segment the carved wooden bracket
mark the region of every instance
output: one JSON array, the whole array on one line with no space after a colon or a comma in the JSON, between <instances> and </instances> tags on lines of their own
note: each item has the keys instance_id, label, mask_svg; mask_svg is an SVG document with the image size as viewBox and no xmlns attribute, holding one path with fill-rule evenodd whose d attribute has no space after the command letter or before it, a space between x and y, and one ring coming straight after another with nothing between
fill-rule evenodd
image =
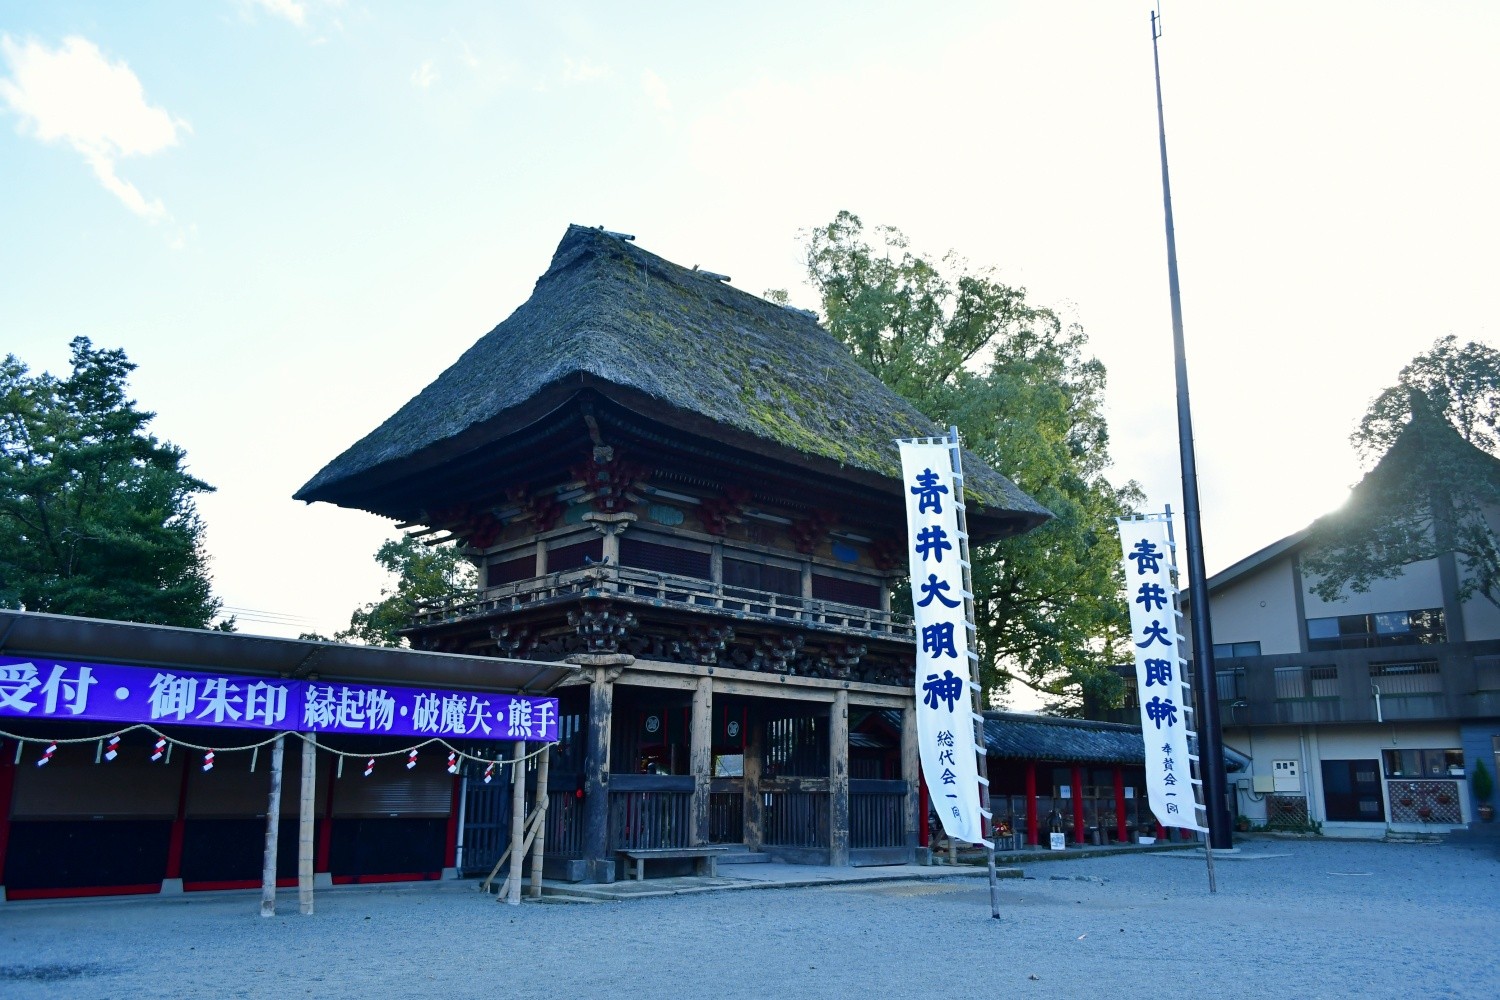
<instances>
[{"instance_id":1,"label":"carved wooden bracket","mask_svg":"<svg viewBox=\"0 0 1500 1000\"><path fill-rule=\"evenodd\" d=\"M579 610L570 610L567 615L568 622L583 642L585 651L591 653L616 653L638 623L635 615L628 611L621 611L606 601L586 602Z\"/></svg>"},{"instance_id":2,"label":"carved wooden bracket","mask_svg":"<svg viewBox=\"0 0 1500 1000\"><path fill-rule=\"evenodd\" d=\"M521 509L521 517L530 518L534 523L536 532L544 532L555 526L565 512L565 505L558 501L554 492L546 490L534 491L528 487L520 487L507 491L507 500Z\"/></svg>"},{"instance_id":3,"label":"carved wooden bracket","mask_svg":"<svg viewBox=\"0 0 1500 1000\"><path fill-rule=\"evenodd\" d=\"M490 628L490 635L503 655L513 658L520 657L525 650L531 645L532 637L530 629L522 626L508 624Z\"/></svg>"},{"instance_id":4,"label":"carved wooden bracket","mask_svg":"<svg viewBox=\"0 0 1500 1000\"><path fill-rule=\"evenodd\" d=\"M837 513L825 510L814 511L809 518L794 521L789 530L797 551L804 554L813 553L829 531L838 521Z\"/></svg>"},{"instance_id":5,"label":"carved wooden bracket","mask_svg":"<svg viewBox=\"0 0 1500 1000\"><path fill-rule=\"evenodd\" d=\"M757 654L767 669L779 673L789 673L796 658L801 654L806 640L799 634L784 634L775 636L762 636L759 640Z\"/></svg>"},{"instance_id":6,"label":"carved wooden bracket","mask_svg":"<svg viewBox=\"0 0 1500 1000\"><path fill-rule=\"evenodd\" d=\"M604 513L621 512L631 503L640 499L631 492L638 484L646 480L649 469L626 461L618 450L609 446L597 446L583 463L571 469L572 476L582 481L595 510Z\"/></svg>"},{"instance_id":7,"label":"carved wooden bracket","mask_svg":"<svg viewBox=\"0 0 1500 1000\"><path fill-rule=\"evenodd\" d=\"M698 509L698 515L706 533L717 536L725 535L730 522L739 519L751 497L750 491L739 487L726 487L721 497L712 497L702 500Z\"/></svg>"},{"instance_id":8,"label":"carved wooden bracket","mask_svg":"<svg viewBox=\"0 0 1500 1000\"><path fill-rule=\"evenodd\" d=\"M692 626L688 630L687 642L679 645L679 651L685 654L688 659L701 665L710 666L716 664L735 636L733 627L716 627Z\"/></svg>"},{"instance_id":9,"label":"carved wooden bracket","mask_svg":"<svg viewBox=\"0 0 1500 1000\"><path fill-rule=\"evenodd\" d=\"M907 560L907 554L905 546L901 539L887 536L877 539L870 544L869 550L872 561L876 568L883 570L891 570L905 567Z\"/></svg>"},{"instance_id":10,"label":"carved wooden bracket","mask_svg":"<svg viewBox=\"0 0 1500 1000\"><path fill-rule=\"evenodd\" d=\"M845 642L838 642L829 647L820 657L828 676L838 679L847 679L856 671L863 657L868 651L868 645Z\"/></svg>"}]
</instances>

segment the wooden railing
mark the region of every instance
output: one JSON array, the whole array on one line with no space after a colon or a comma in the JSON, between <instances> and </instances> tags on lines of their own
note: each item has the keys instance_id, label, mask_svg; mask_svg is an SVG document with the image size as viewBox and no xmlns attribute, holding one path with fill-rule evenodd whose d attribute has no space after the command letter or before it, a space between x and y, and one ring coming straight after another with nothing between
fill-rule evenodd
<instances>
[{"instance_id":1,"label":"wooden railing","mask_svg":"<svg viewBox=\"0 0 1500 1000\"><path fill-rule=\"evenodd\" d=\"M609 802L610 841L612 850L688 847L691 843L691 811L694 780L691 776L611 775Z\"/></svg>"},{"instance_id":2,"label":"wooden railing","mask_svg":"<svg viewBox=\"0 0 1500 1000\"><path fill-rule=\"evenodd\" d=\"M851 848L906 847L906 832L905 814L908 783L900 780L865 780L850 780L850 796L849 807Z\"/></svg>"},{"instance_id":3,"label":"wooden railing","mask_svg":"<svg viewBox=\"0 0 1500 1000\"><path fill-rule=\"evenodd\" d=\"M430 625L583 596L616 596L654 605L702 609L742 619L797 623L885 638L910 640L915 636L911 617L903 614L835 602L729 586L722 583L621 566L591 566L450 596L418 607L415 620L420 625Z\"/></svg>"},{"instance_id":4,"label":"wooden railing","mask_svg":"<svg viewBox=\"0 0 1500 1000\"><path fill-rule=\"evenodd\" d=\"M821 848L829 845L829 797L827 791L803 790L776 790L764 792L765 798L762 841L767 846L806 848Z\"/></svg>"},{"instance_id":5,"label":"wooden railing","mask_svg":"<svg viewBox=\"0 0 1500 1000\"><path fill-rule=\"evenodd\" d=\"M548 791L548 807L545 819L545 834L544 851L548 857L571 858L583 857L583 800L577 796L570 783L563 790L553 789Z\"/></svg>"},{"instance_id":6,"label":"wooden railing","mask_svg":"<svg viewBox=\"0 0 1500 1000\"><path fill-rule=\"evenodd\" d=\"M709 844L735 844L742 843L744 839L744 794L742 788L728 790L712 790L709 797Z\"/></svg>"}]
</instances>

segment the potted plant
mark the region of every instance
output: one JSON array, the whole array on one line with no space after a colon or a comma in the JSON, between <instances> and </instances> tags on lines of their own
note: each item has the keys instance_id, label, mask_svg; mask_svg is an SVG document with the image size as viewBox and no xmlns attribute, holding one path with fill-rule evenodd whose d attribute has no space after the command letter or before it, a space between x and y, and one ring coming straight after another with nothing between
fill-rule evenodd
<instances>
[{"instance_id":1,"label":"potted plant","mask_svg":"<svg viewBox=\"0 0 1500 1000\"><path fill-rule=\"evenodd\" d=\"M1490 802L1494 789L1493 780L1483 760L1477 760L1471 778L1473 794L1478 803L1477 810L1480 819L1485 822L1493 821L1494 815L1494 807Z\"/></svg>"}]
</instances>

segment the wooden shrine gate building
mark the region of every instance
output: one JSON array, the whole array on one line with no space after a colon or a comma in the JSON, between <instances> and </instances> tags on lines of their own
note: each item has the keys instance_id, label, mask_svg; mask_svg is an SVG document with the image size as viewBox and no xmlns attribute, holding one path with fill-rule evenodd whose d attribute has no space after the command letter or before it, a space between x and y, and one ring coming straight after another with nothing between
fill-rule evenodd
<instances>
[{"instance_id":1,"label":"wooden shrine gate building","mask_svg":"<svg viewBox=\"0 0 1500 1000\"><path fill-rule=\"evenodd\" d=\"M720 275L674 265L613 233L571 226L530 298L399 411L319 472L296 496L376 512L435 542L454 540L481 569L481 588L427 609L407 632L415 648L577 663L585 675L558 691L564 734L552 761L545 851L554 875L612 881L634 854L686 864L716 845L785 860L838 865L905 861L914 856L919 805L912 691L915 646L911 618L891 608L891 584L905 572L905 516L895 438L939 434L941 429L867 372L808 314L735 289ZM970 527L978 542L1025 532L1050 515L1008 481L971 454L964 459ZM467 815L487 824L486 792L468 783Z\"/></svg>"}]
</instances>

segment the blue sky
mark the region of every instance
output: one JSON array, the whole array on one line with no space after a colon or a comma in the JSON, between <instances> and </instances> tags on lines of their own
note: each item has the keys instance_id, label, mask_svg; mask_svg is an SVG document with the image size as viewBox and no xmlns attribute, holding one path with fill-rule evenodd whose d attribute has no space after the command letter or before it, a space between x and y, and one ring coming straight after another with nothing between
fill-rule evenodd
<instances>
[{"instance_id":1,"label":"blue sky","mask_svg":"<svg viewBox=\"0 0 1500 1000\"><path fill-rule=\"evenodd\" d=\"M1141 480L1154 504L1179 507L1148 6L1113 3L410 4L275 0L204 0L178 3L0 3L0 346L37 369L65 367L67 340L81 333L138 361L134 395L218 493L202 501L218 591L251 631L334 630L381 586L371 555L391 526L367 515L291 502L291 493L333 456L384 419L525 298L568 223L606 224L667 258L729 274L747 291L786 286L801 306L817 305L800 278L798 233L845 209L905 229L918 249L961 252L1083 325L1108 368L1116 476ZM1346 438L1365 405L1412 356L1446 333L1494 344L1500 157L1494 102L1500 91L1500 16L1492 4L1168 5L1162 59L1209 569L1219 569L1332 509L1361 472Z\"/></svg>"}]
</instances>

